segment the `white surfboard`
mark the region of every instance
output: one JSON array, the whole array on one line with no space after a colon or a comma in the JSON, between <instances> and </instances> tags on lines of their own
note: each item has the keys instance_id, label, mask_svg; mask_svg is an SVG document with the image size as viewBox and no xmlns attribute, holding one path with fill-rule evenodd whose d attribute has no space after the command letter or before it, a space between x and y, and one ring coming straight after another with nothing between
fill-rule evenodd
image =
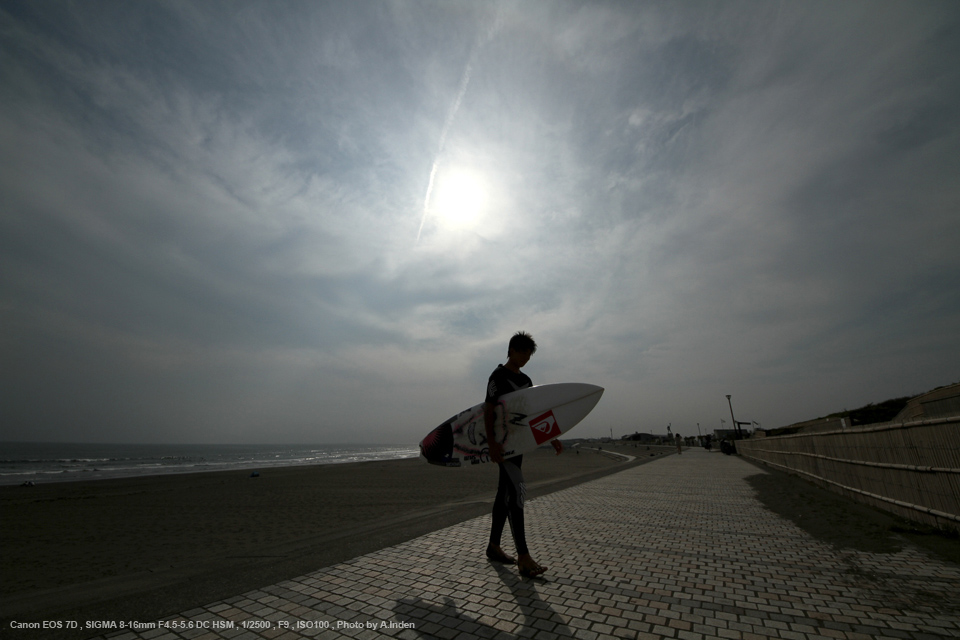
<instances>
[{"instance_id":1,"label":"white surfboard","mask_svg":"<svg viewBox=\"0 0 960 640\"><path fill-rule=\"evenodd\" d=\"M563 383L536 386L502 395L496 410L494 437L504 446L504 459L531 451L568 431L581 421L597 405L604 390L598 386L581 383ZM420 443L421 458L429 463L449 467L460 467L490 462L483 412L483 402L454 416L430 432Z\"/></svg>"}]
</instances>

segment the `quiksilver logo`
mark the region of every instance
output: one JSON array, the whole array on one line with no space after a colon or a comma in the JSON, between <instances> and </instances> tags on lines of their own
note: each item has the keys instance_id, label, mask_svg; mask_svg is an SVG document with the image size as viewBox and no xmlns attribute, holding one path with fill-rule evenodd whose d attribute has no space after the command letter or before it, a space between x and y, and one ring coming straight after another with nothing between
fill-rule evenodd
<instances>
[{"instance_id":1,"label":"quiksilver logo","mask_svg":"<svg viewBox=\"0 0 960 640\"><path fill-rule=\"evenodd\" d=\"M534 438L538 445L543 443L561 434L560 429L552 410L532 419L530 424Z\"/></svg>"}]
</instances>

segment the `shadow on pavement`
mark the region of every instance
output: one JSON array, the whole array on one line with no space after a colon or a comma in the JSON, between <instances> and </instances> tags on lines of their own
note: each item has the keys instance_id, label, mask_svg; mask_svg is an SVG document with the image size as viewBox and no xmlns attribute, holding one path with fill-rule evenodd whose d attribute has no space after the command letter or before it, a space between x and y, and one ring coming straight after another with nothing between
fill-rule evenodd
<instances>
[{"instance_id":1,"label":"shadow on pavement","mask_svg":"<svg viewBox=\"0 0 960 640\"><path fill-rule=\"evenodd\" d=\"M503 630L480 621L481 614L459 610L455 602L450 597L444 598L444 604L426 602L417 596L398 600L394 609L397 619L402 623L414 625L410 628L421 638L432 638L436 636L431 631L433 624L455 629L476 637L494 637ZM549 632L561 637L571 637L573 633L556 611L540 597L536 587L546 581L522 579L512 568L496 565L495 567L503 582L510 590L521 614L511 621L521 627L513 631L514 635L531 637L541 630ZM490 617L497 617L495 613L491 613Z\"/></svg>"}]
</instances>

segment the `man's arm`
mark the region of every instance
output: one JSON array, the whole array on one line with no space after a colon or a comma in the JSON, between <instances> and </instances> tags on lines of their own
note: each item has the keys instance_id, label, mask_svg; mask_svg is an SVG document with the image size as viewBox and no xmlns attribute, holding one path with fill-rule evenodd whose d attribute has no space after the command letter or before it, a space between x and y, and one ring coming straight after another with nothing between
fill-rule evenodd
<instances>
[{"instance_id":1,"label":"man's arm","mask_svg":"<svg viewBox=\"0 0 960 640\"><path fill-rule=\"evenodd\" d=\"M488 446L491 460L498 463L503 462L503 447L495 438L495 406L486 401L484 404L484 423Z\"/></svg>"}]
</instances>

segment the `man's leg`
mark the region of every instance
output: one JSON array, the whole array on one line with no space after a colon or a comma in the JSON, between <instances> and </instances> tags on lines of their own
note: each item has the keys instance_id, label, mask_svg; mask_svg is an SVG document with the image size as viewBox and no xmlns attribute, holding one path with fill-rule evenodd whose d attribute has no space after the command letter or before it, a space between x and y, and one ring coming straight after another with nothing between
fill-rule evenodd
<instances>
[{"instance_id":1,"label":"man's leg","mask_svg":"<svg viewBox=\"0 0 960 640\"><path fill-rule=\"evenodd\" d=\"M509 499L508 494L508 486L510 482L509 476L505 470L503 463L499 463L499 480L497 493L494 502L492 512L492 522L489 542L490 546L499 548L501 541L503 529L508 517L508 503Z\"/></svg>"},{"instance_id":2,"label":"man's leg","mask_svg":"<svg viewBox=\"0 0 960 640\"><path fill-rule=\"evenodd\" d=\"M525 537L524 511L525 485L521 469L522 461L522 455L505 460L501 467L501 482L506 477L507 500L506 505L506 514L516 546L517 552L520 556L529 554Z\"/></svg>"}]
</instances>

